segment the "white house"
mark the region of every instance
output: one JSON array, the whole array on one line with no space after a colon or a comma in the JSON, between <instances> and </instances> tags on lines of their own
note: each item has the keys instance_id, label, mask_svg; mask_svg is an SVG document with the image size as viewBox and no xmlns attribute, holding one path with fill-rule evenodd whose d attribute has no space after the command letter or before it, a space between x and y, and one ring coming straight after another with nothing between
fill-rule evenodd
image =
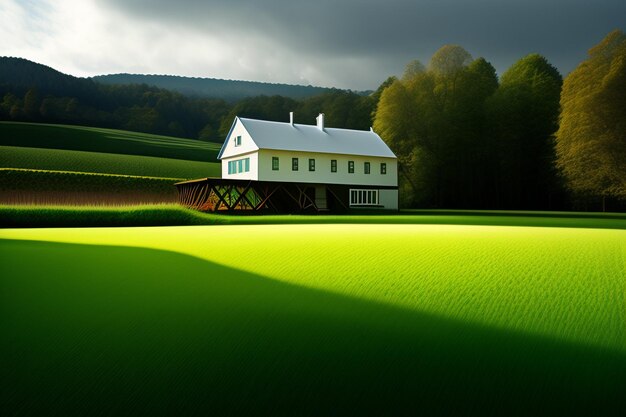
<instances>
[{"instance_id":1,"label":"white house","mask_svg":"<svg viewBox=\"0 0 626 417\"><path fill-rule=\"evenodd\" d=\"M398 210L398 177L396 156L373 130L365 131L324 127L324 114L318 116L316 125L294 124L292 112L289 123L276 122L236 117L217 158L221 160L222 174L220 178L211 177L185 181L176 184L180 204L203 211L272 211L276 213L286 213L308 211L324 211L343 212L365 208Z\"/></svg>"},{"instance_id":2,"label":"white house","mask_svg":"<svg viewBox=\"0 0 626 417\"><path fill-rule=\"evenodd\" d=\"M324 127L324 113L318 116L316 125L293 124L293 113L290 113L290 123L277 122L236 117L218 156L221 161L222 179L305 184L315 191L315 202L318 209L326 209L329 189L334 190L335 197L346 201L351 208L365 207L370 208L398 209L398 177L396 156L373 129L366 131Z\"/></svg>"}]
</instances>

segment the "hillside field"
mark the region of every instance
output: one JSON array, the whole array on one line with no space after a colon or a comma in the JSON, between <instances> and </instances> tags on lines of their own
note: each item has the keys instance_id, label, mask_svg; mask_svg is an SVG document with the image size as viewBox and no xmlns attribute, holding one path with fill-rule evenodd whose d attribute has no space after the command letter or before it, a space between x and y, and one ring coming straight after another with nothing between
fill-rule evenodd
<instances>
[{"instance_id":1,"label":"hillside field","mask_svg":"<svg viewBox=\"0 0 626 417\"><path fill-rule=\"evenodd\" d=\"M24 414L92 415L129 412L134 414L237 415L621 415L626 409L626 230L548 227L391 224L275 224L214 226L0 230L1 330L6 342L0 345L0 410L19 410Z\"/></svg>"},{"instance_id":2,"label":"hillside field","mask_svg":"<svg viewBox=\"0 0 626 417\"><path fill-rule=\"evenodd\" d=\"M142 133L119 130L78 126L32 123L0 122L0 146L15 146L37 148L58 149L115 154L148 156L206 162L215 162L220 148L219 144L190 139L179 138Z\"/></svg>"},{"instance_id":3,"label":"hillside field","mask_svg":"<svg viewBox=\"0 0 626 417\"><path fill-rule=\"evenodd\" d=\"M63 205L105 205L112 206L138 204L171 203L176 202L177 196L174 183L182 180L221 175L220 164L214 161L219 145L194 140L107 129L74 126L25 123L0 122L0 204Z\"/></svg>"},{"instance_id":4,"label":"hillside field","mask_svg":"<svg viewBox=\"0 0 626 417\"><path fill-rule=\"evenodd\" d=\"M51 170L145 176L189 179L213 176L221 176L221 168L219 163L213 162L188 161L179 159L132 155L113 154L109 153L54 149L45 149L10 146L0 146L0 167L45 170Z\"/></svg>"},{"instance_id":5,"label":"hillside field","mask_svg":"<svg viewBox=\"0 0 626 417\"><path fill-rule=\"evenodd\" d=\"M174 184L181 180L176 178L169 178L77 172L0 168L0 205L17 207L21 205L32 208L39 207L46 207L51 204L62 205L80 210L72 205L105 206L123 206L147 204L172 203L177 202L177 193Z\"/></svg>"}]
</instances>

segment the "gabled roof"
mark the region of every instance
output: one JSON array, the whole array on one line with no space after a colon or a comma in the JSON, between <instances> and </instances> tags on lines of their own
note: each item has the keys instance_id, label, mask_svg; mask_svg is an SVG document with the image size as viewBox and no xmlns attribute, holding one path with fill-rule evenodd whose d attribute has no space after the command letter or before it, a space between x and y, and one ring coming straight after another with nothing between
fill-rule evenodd
<instances>
[{"instance_id":1,"label":"gabled roof","mask_svg":"<svg viewBox=\"0 0 626 417\"><path fill-rule=\"evenodd\" d=\"M322 130L314 125L294 124L243 118L236 118L233 126L240 121L259 149L311 152L340 154L395 158L395 155L374 130L367 131L333 128L326 128ZM218 157L221 157L225 144ZM226 140L230 140L230 131Z\"/></svg>"}]
</instances>

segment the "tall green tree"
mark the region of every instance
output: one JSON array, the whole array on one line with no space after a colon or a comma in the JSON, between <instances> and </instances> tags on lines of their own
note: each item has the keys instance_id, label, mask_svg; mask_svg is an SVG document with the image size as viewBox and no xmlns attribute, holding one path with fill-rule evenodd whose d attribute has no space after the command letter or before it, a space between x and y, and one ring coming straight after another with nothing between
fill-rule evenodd
<instances>
[{"instance_id":1,"label":"tall green tree","mask_svg":"<svg viewBox=\"0 0 626 417\"><path fill-rule=\"evenodd\" d=\"M516 62L501 77L499 89L489 102L489 118L492 127L491 133L497 157L497 167L495 173L496 206L501 208L530 209L551 208L560 192L555 169L554 135L558 127L559 105L562 78L558 71L544 57L537 54L531 54Z\"/></svg>"},{"instance_id":2,"label":"tall green tree","mask_svg":"<svg viewBox=\"0 0 626 417\"><path fill-rule=\"evenodd\" d=\"M603 202L607 196L626 200L626 36L622 31L616 30L607 35L601 42L589 51L589 58L572 71L565 80L561 99L562 113L556 144L558 159L558 166L562 171L569 187L580 197L601 197Z\"/></svg>"},{"instance_id":3,"label":"tall green tree","mask_svg":"<svg viewBox=\"0 0 626 417\"><path fill-rule=\"evenodd\" d=\"M476 207L482 205L481 178L485 176L482 170L485 146L482 142L485 119L485 101L497 88L497 79L494 68L482 58L472 61L471 55L461 47L447 44L434 54L427 68L414 61L409 63L402 78L385 89L378 104L374 128L398 155L400 174L400 188L411 194L401 202L406 205L445 207Z\"/></svg>"},{"instance_id":4,"label":"tall green tree","mask_svg":"<svg viewBox=\"0 0 626 417\"><path fill-rule=\"evenodd\" d=\"M376 112L378 104L383 91L397 80L397 77L391 76L384 81L380 85L370 96L372 105L371 118L371 125L373 126L374 122L376 118Z\"/></svg>"},{"instance_id":5,"label":"tall green tree","mask_svg":"<svg viewBox=\"0 0 626 417\"><path fill-rule=\"evenodd\" d=\"M416 111L416 103L407 79L403 80L395 79L391 84L383 90L378 103L373 129L381 136L394 152L398 158L400 201L402 206L409 207L419 203L425 196L430 194L428 188L430 184L427 179L420 177L429 170L423 169L429 158L424 147L418 144L420 135L420 116ZM409 80L413 83L417 82L417 77L423 77L422 73Z\"/></svg>"},{"instance_id":6,"label":"tall green tree","mask_svg":"<svg viewBox=\"0 0 626 417\"><path fill-rule=\"evenodd\" d=\"M27 91L24 97L24 106L23 110L24 114L30 120L34 120L38 119L40 115L39 113L40 101L38 92L36 88L32 88Z\"/></svg>"}]
</instances>

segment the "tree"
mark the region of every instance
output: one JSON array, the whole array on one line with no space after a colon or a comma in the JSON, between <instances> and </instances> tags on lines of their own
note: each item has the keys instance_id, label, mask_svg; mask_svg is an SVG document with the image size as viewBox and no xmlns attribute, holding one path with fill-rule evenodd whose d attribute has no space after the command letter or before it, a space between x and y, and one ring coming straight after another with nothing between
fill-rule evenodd
<instances>
[{"instance_id":1,"label":"tree","mask_svg":"<svg viewBox=\"0 0 626 417\"><path fill-rule=\"evenodd\" d=\"M601 197L603 201L608 197L626 199L626 36L622 31L616 30L607 35L601 42L589 51L589 58L583 62L565 79L561 101L562 110L560 127L557 133L556 147L559 167L566 178L568 187L581 198Z\"/></svg>"},{"instance_id":2,"label":"tree","mask_svg":"<svg viewBox=\"0 0 626 417\"><path fill-rule=\"evenodd\" d=\"M325 113L326 117L326 123L328 126L363 130L368 130L372 124L371 115L375 105L375 101L369 96L362 96L352 92L337 90L307 98L302 100L297 107L295 116L297 120L306 123L312 123L320 112Z\"/></svg>"},{"instance_id":3,"label":"tree","mask_svg":"<svg viewBox=\"0 0 626 417\"><path fill-rule=\"evenodd\" d=\"M402 206L413 206L418 202L418 198L425 194L422 186L429 183L426 181L420 181L419 175L424 171L418 169L417 156L419 149L416 139L418 135L416 124L418 115L414 113L415 107L412 102L412 97L404 82L396 79L393 83L383 90L377 108L374 123L374 129L394 152L398 159L400 202Z\"/></svg>"},{"instance_id":4,"label":"tree","mask_svg":"<svg viewBox=\"0 0 626 417\"><path fill-rule=\"evenodd\" d=\"M437 75L446 76L452 76L459 73L464 68L468 66L472 61L472 57L465 49L458 45L445 45L432 55L429 65L429 70Z\"/></svg>"},{"instance_id":5,"label":"tree","mask_svg":"<svg viewBox=\"0 0 626 417\"><path fill-rule=\"evenodd\" d=\"M40 102L38 93L36 89L32 88L27 91L24 97L24 113L28 119L33 120L38 119L40 114L39 113Z\"/></svg>"},{"instance_id":6,"label":"tree","mask_svg":"<svg viewBox=\"0 0 626 417\"><path fill-rule=\"evenodd\" d=\"M370 96L373 108L371 112L371 122L372 127L376 118L376 110L381 96L383 91L397 80L397 77L393 76L389 76Z\"/></svg>"},{"instance_id":7,"label":"tree","mask_svg":"<svg viewBox=\"0 0 626 417\"><path fill-rule=\"evenodd\" d=\"M236 116L261 119L274 121L285 122L289 121L289 112L294 110L298 103L292 99L280 96L258 96L241 100L231 108L230 112L222 118L219 130L219 134L221 138L225 138Z\"/></svg>"},{"instance_id":8,"label":"tree","mask_svg":"<svg viewBox=\"0 0 626 417\"><path fill-rule=\"evenodd\" d=\"M413 79L420 74L423 74L426 70L425 66L418 60L413 60L406 65L404 72L402 76L402 80L407 81ZM396 77L388 77L387 82L392 78Z\"/></svg>"},{"instance_id":9,"label":"tree","mask_svg":"<svg viewBox=\"0 0 626 417\"><path fill-rule=\"evenodd\" d=\"M1 113L3 117L11 117L10 114L13 107L14 106L18 103L18 99L14 94L10 93L6 93L3 98L2 103L0 103L0 107Z\"/></svg>"},{"instance_id":10,"label":"tree","mask_svg":"<svg viewBox=\"0 0 626 417\"><path fill-rule=\"evenodd\" d=\"M558 127L559 105L562 78L558 71L543 57L537 54L531 54L515 62L501 77L500 87L489 102L489 117L497 159L496 178L497 206L501 208L532 209L551 208L553 201L560 193L554 166L555 162L554 135Z\"/></svg>"},{"instance_id":11,"label":"tree","mask_svg":"<svg viewBox=\"0 0 626 417\"><path fill-rule=\"evenodd\" d=\"M484 155L482 139L485 127L485 101L494 91L497 86L497 79L494 68L482 58L471 62L471 56L463 48L456 46L444 46L434 54L427 69L414 61L409 63L402 79L395 81L383 91L377 108L374 128L398 156L400 176L400 188L405 196L403 204L442 207L474 207L482 205L481 180Z\"/></svg>"},{"instance_id":12,"label":"tree","mask_svg":"<svg viewBox=\"0 0 626 417\"><path fill-rule=\"evenodd\" d=\"M206 124L202 130L199 133L198 139L204 141L212 141L214 138L215 134L215 130L210 124Z\"/></svg>"}]
</instances>

